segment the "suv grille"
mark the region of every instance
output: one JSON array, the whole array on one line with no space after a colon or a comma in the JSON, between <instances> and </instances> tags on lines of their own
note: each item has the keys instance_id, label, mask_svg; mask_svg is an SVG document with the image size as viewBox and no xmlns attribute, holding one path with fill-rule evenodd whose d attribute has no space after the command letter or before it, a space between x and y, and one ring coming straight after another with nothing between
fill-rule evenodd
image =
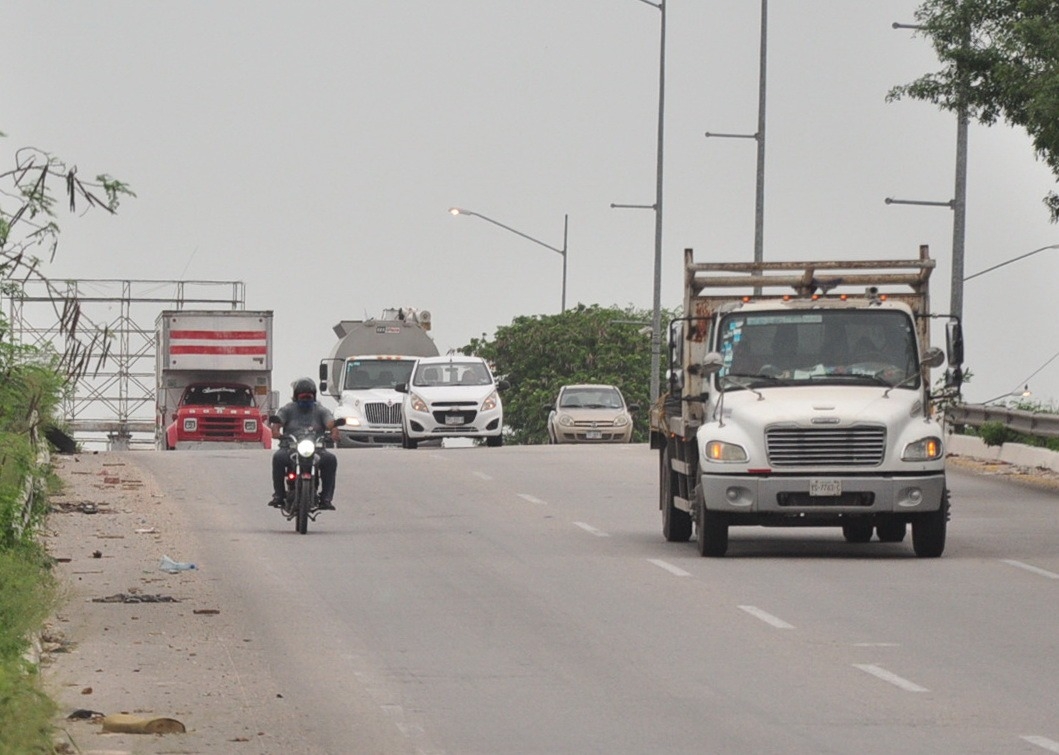
<instances>
[{"instance_id":1,"label":"suv grille","mask_svg":"<svg viewBox=\"0 0 1059 755\"><path fill-rule=\"evenodd\" d=\"M777 467L846 466L875 466L882 463L885 451L886 429L881 426L856 426L848 428L817 428L773 427L766 430L767 447L770 465Z\"/></svg>"}]
</instances>

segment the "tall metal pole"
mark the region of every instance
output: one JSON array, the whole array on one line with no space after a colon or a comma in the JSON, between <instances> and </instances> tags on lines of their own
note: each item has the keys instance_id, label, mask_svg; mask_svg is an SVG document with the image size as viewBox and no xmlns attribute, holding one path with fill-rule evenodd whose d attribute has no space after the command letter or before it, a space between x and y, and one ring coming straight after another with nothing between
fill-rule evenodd
<instances>
[{"instance_id":1,"label":"tall metal pole","mask_svg":"<svg viewBox=\"0 0 1059 755\"><path fill-rule=\"evenodd\" d=\"M654 281L651 344L650 399L652 403L659 397L660 391L661 317L661 269L662 247L664 111L665 71L666 5L665 0L660 0L657 6L661 13L660 28L660 46L656 181L655 219Z\"/></svg>"},{"instance_id":2,"label":"tall metal pole","mask_svg":"<svg viewBox=\"0 0 1059 755\"><path fill-rule=\"evenodd\" d=\"M759 91L758 124L756 138L757 148L754 261L758 263L763 261L764 197L765 132L766 124L766 104L767 20L767 0L761 0L759 68Z\"/></svg>"},{"instance_id":3,"label":"tall metal pole","mask_svg":"<svg viewBox=\"0 0 1059 755\"><path fill-rule=\"evenodd\" d=\"M564 223L563 244L561 253L563 264L562 285L561 312L565 313L566 306L567 284L567 249L568 227L568 214L564 214Z\"/></svg>"},{"instance_id":4,"label":"tall metal pole","mask_svg":"<svg viewBox=\"0 0 1059 755\"><path fill-rule=\"evenodd\" d=\"M962 107L958 110L956 151L955 184L953 206L953 229L950 310L951 314L962 320L963 301L964 255L966 219L966 205L968 118L966 108Z\"/></svg>"}]
</instances>

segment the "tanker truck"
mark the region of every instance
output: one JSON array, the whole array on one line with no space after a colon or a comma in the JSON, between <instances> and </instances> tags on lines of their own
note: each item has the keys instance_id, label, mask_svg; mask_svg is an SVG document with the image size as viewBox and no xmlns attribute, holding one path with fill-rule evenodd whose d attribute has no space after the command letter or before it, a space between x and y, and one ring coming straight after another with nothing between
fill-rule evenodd
<instances>
[{"instance_id":1,"label":"tanker truck","mask_svg":"<svg viewBox=\"0 0 1059 755\"><path fill-rule=\"evenodd\" d=\"M838 527L848 543L902 543L910 526L914 554L928 559L944 553L950 505L945 470L944 433L933 409L930 369L942 365L947 355L929 344L931 318L945 318L949 367L945 392L958 398L963 348L959 319L930 313L928 281L935 264L923 246L918 259L750 263L695 262L691 249L684 251L684 316L669 323L668 389L652 409L650 443L659 452L659 500L664 538L670 542L689 541L694 527L699 555L718 557L728 552L730 527Z\"/></svg>"},{"instance_id":2,"label":"tanker truck","mask_svg":"<svg viewBox=\"0 0 1059 755\"><path fill-rule=\"evenodd\" d=\"M319 370L320 390L339 402L333 414L346 420L340 428L339 447L397 445L402 442L402 395L395 390L397 383L408 383L413 365L418 357L440 355L430 334L431 318L429 311L409 308L385 309L381 317L362 320L346 320L338 323L333 329L338 339L329 356L321 361Z\"/></svg>"}]
</instances>

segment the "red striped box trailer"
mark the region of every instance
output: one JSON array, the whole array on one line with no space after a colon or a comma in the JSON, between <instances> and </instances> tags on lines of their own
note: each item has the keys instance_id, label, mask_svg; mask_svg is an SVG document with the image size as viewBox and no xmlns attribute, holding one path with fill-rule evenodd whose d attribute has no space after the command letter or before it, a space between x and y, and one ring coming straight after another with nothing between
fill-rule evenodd
<instances>
[{"instance_id":1,"label":"red striped box trailer","mask_svg":"<svg viewBox=\"0 0 1059 755\"><path fill-rule=\"evenodd\" d=\"M156 446L163 450L215 447L219 444L271 448L271 438L267 417L277 409L271 383L272 361L272 312L233 310L167 310L160 313L156 322L157 385Z\"/></svg>"}]
</instances>

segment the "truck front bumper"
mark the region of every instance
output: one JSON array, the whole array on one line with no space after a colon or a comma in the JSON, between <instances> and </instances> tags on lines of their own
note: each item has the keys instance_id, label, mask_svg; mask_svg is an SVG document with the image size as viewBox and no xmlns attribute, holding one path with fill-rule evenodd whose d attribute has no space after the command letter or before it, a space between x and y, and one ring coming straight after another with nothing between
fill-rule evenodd
<instances>
[{"instance_id":1,"label":"truck front bumper","mask_svg":"<svg viewBox=\"0 0 1059 755\"><path fill-rule=\"evenodd\" d=\"M944 496L945 476L943 472L910 476L849 476L835 475L799 476L702 475L701 484L707 510L726 513L829 516L834 515L895 513L913 514L940 510ZM810 495L811 487L827 490L831 495Z\"/></svg>"},{"instance_id":2,"label":"truck front bumper","mask_svg":"<svg viewBox=\"0 0 1059 755\"><path fill-rule=\"evenodd\" d=\"M366 428L362 426L354 428L339 427L340 440L338 445L345 448L356 447L366 447L392 445L400 445L402 441L402 430L400 426L383 428Z\"/></svg>"}]
</instances>

